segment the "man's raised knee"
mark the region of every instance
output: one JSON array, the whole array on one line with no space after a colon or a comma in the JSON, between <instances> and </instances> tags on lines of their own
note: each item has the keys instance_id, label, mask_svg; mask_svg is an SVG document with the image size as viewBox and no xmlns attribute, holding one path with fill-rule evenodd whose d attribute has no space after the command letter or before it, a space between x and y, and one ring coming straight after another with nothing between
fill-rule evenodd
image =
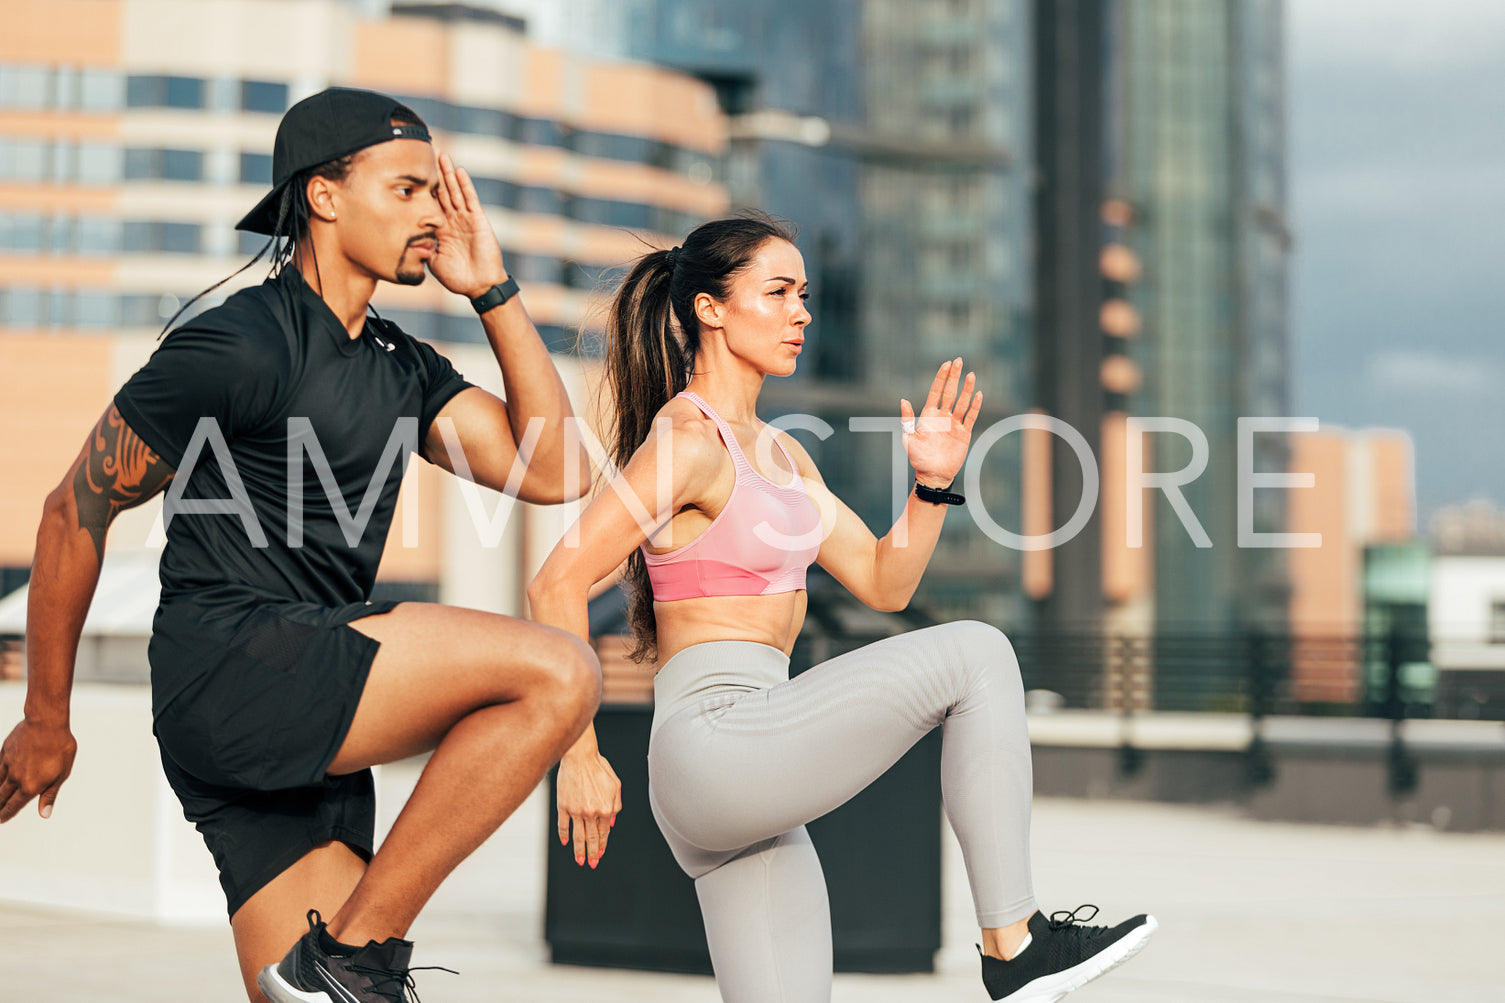
<instances>
[{"instance_id":1,"label":"man's raised knee","mask_svg":"<svg viewBox=\"0 0 1505 1003\"><path fill-rule=\"evenodd\" d=\"M595 713L601 697L602 681L599 659L589 645L575 636L562 631L557 631L540 653L546 664L545 678L548 697L559 704L562 716L579 717L582 727Z\"/></svg>"}]
</instances>

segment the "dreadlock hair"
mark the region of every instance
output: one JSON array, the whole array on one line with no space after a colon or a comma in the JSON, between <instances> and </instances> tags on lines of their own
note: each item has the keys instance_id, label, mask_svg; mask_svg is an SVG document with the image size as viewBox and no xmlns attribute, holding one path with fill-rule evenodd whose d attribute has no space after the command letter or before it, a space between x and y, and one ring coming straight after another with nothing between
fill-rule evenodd
<instances>
[{"instance_id":1,"label":"dreadlock hair","mask_svg":"<svg viewBox=\"0 0 1505 1003\"><path fill-rule=\"evenodd\" d=\"M683 246L670 251L654 250L635 260L608 305L605 326L605 389L612 395L615 420L609 437L612 459L620 469L649 437L655 415L669 400L687 387L701 341L693 300L701 291L723 300L730 294L731 281L769 240L795 241L795 227L768 214L750 211L737 217L706 222L686 236ZM651 586L641 551L635 549L628 559L625 586L629 593L628 618L636 643L630 657L639 662L656 654L656 627Z\"/></svg>"},{"instance_id":2,"label":"dreadlock hair","mask_svg":"<svg viewBox=\"0 0 1505 1003\"><path fill-rule=\"evenodd\" d=\"M277 205L277 216L273 234L249 261L234 272L194 296L180 307L166 323L158 336L159 340L171 329L175 321L196 302L238 276L265 257L272 263L267 277L277 276L286 268L299 264L302 246L311 231L310 222L311 211L307 197L308 182L317 177L339 182L347 177L359 151L295 173L283 187ZM392 125L425 126L423 120L405 105L399 105L392 111L391 120ZM316 277L319 270L315 251L313 261Z\"/></svg>"}]
</instances>

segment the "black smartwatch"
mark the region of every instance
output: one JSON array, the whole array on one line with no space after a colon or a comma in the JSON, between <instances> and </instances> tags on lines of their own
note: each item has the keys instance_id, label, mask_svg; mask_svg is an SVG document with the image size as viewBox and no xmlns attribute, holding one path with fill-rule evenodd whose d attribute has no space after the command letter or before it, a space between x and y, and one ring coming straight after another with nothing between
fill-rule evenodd
<instances>
[{"instance_id":1,"label":"black smartwatch","mask_svg":"<svg viewBox=\"0 0 1505 1003\"><path fill-rule=\"evenodd\" d=\"M472 299L471 303L477 314L483 314L489 310L505 303L519 292L519 287L514 277L509 276L506 282L494 285L481 295Z\"/></svg>"},{"instance_id":2,"label":"black smartwatch","mask_svg":"<svg viewBox=\"0 0 1505 1003\"><path fill-rule=\"evenodd\" d=\"M923 501L935 504L956 505L965 504L964 496L954 493L948 489L934 489L916 481L914 491L916 497Z\"/></svg>"}]
</instances>

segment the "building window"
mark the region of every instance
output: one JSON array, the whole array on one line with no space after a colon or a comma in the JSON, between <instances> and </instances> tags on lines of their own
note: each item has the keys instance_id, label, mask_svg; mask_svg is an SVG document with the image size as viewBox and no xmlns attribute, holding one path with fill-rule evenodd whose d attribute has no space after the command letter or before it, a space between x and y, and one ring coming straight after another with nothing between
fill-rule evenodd
<instances>
[{"instance_id":1,"label":"building window","mask_svg":"<svg viewBox=\"0 0 1505 1003\"><path fill-rule=\"evenodd\" d=\"M1489 644L1505 644L1505 599L1496 599L1491 601L1489 616Z\"/></svg>"},{"instance_id":2,"label":"building window","mask_svg":"<svg viewBox=\"0 0 1505 1003\"><path fill-rule=\"evenodd\" d=\"M52 145L50 170L51 180L57 183L69 183L77 177L78 167L79 148L77 144L61 139Z\"/></svg>"},{"instance_id":3,"label":"building window","mask_svg":"<svg viewBox=\"0 0 1505 1003\"><path fill-rule=\"evenodd\" d=\"M454 109L454 123L456 130L465 133L502 139L512 137L516 130L515 116L502 110L470 106L459 106Z\"/></svg>"},{"instance_id":4,"label":"building window","mask_svg":"<svg viewBox=\"0 0 1505 1003\"><path fill-rule=\"evenodd\" d=\"M281 114L286 111L288 106L289 88L287 84L267 81L244 80L240 82L240 98L239 105L242 111L275 114Z\"/></svg>"},{"instance_id":5,"label":"building window","mask_svg":"<svg viewBox=\"0 0 1505 1003\"><path fill-rule=\"evenodd\" d=\"M117 298L107 293L93 293L81 292L74 295L74 325L83 328L110 328L117 324Z\"/></svg>"},{"instance_id":6,"label":"building window","mask_svg":"<svg viewBox=\"0 0 1505 1003\"><path fill-rule=\"evenodd\" d=\"M44 243L46 250L57 255L72 255L76 253L78 220L74 217L65 215L58 215L50 218Z\"/></svg>"},{"instance_id":7,"label":"building window","mask_svg":"<svg viewBox=\"0 0 1505 1003\"><path fill-rule=\"evenodd\" d=\"M541 146L561 147L566 145L565 129L555 120L537 118L520 118L519 123L519 139L525 143Z\"/></svg>"},{"instance_id":8,"label":"building window","mask_svg":"<svg viewBox=\"0 0 1505 1003\"><path fill-rule=\"evenodd\" d=\"M49 144L44 140L16 139L0 137L0 180L39 183L48 177Z\"/></svg>"},{"instance_id":9,"label":"building window","mask_svg":"<svg viewBox=\"0 0 1505 1003\"><path fill-rule=\"evenodd\" d=\"M149 294L130 294L119 297L120 322L124 327L159 327L166 318L162 316L159 309L163 297Z\"/></svg>"},{"instance_id":10,"label":"building window","mask_svg":"<svg viewBox=\"0 0 1505 1003\"><path fill-rule=\"evenodd\" d=\"M76 232L76 252L81 256L106 256L118 253L121 239L119 220L107 217L82 217L77 221Z\"/></svg>"},{"instance_id":11,"label":"building window","mask_svg":"<svg viewBox=\"0 0 1505 1003\"><path fill-rule=\"evenodd\" d=\"M0 107L18 108L32 110L47 108L52 74L47 68L32 66L0 65Z\"/></svg>"},{"instance_id":12,"label":"building window","mask_svg":"<svg viewBox=\"0 0 1505 1003\"><path fill-rule=\"evenodd\" d=\"M655 143L649 139L626 135L579 130L570 137L571 148L576 152L586 156L646 164L654 153Z\"/></svg>"},{"instance_id":13,"label":"building window","mask_svg":"<svg viewBox=\"0 0 1505 1003\"><path fill-rule=\"evenodd\" d=\"M522 282L531 282L559 284L561 280L559 259L551 256L514 252L504 252L504 259L507 263L508 271Z\"/></svg>"},{"instance_id":14,"label":"building window","mask_svg":"<svg viewBox=\"0 0 1505 1003\"><path fill-rule=\"evenodd\" d=\"M173 222L160 223L161 229L160 250L165 253L192 254L200 253L202 244L202 226L198 224Z\"/></svg>"},{"instance_id":15,"label":"building window","mask_svg":"<svg viewBox=\"0 0 1505 1003\"><path fill-rule=\"evenodd\" d=\"M205 108L206 82L200 78L177 76L145 75L132 75L127 79L126 98L127 107L149 107L187 109L201 109Z\"/></svg>"},{"instance_id":16,"label":"building window","mask_svg":"<svg viewBox=\"0 0 1505 1003\"><path fill-rule=\"evenodd\" d=\"M273 157L268 154L241 152L239 162L239 179L241 183L263 186L271 186L273 174Z\"/></svg>"},{"instance_id":17,"label":"building window","mask_svg":"<svg viewBox=\"0 0 1505 1003\"><path fill-rule=\"evenodd\" d=\"M248 256L256 255L266 247L270 238L266 235L247 231L237 231L237 247L240 254Z\"/></svg>"},{"instance_id":18,"label":"building window","mask_svg":"<svg viewBox=\"0 0 1505 1003\"><path fill-rule=\"evenodd\" d=\"M120 147L109 144L84 141L79 143L76 170L76 179L80 184L108 185L118 183L121 179L123 171L123 152Z\"/></svg>"},{"instance_id":19,"label":"building window","mask_svg":"<svg viewBox=\"0 0 1505 1003\"><path fill-rule=\"evenodd\" d=\"M31 572L29 567L17 566L0 567L0 596L7 595L27 584L29 580Z\"/></svg>"},{"instance_id":20,"label":"building window","mask_svg":"<svg viewBox=\"0 0 1505 1003\"><path fill-rule=\"evenodd\" d=\"M199 151L133 148L125 150L124 163L124 176L126 180L156 180L203 181L203 153Z\"/></svg>"},{"instance_id":21,"label":"building window","mask_svg":"<svg viewBox=\"0 0 1505 1003\"><path fill-rule=\"evenodd\" d=\"M432 130L450 130L459 117L457 107L443 100L427 97L396 95L397 101L411 110Z\"/></svg>"},{"instance_id":22,"label":"building window","mask_svg":"<svg viewBox=\"0 0 1505 1003\"><path fill-rule=\"evenodd\" d=\"M518 209L523 212L553 215L561 215L563 207L563 199L560 192L553 188L540 186L524 186L519 189Z\"/></svg>"},{"instance_id":23,"label":"building window","mask_svg":"<svg viewBox=\"0 0 1505 1003\"><path fill-rule=\"evenodd\" d=\"M511 209L517 208L519 187L516 183L493 178L475 177L472 181L482 204Z\"/></svg>"},{"instance_id":24,"label":"building window","mask_svg":"<svg viewBox=\"0 0 1505 1003\"><path fill-rule=\"evenodd\" d=\"M9 252L38 253L43 249L44 217L34 214L0 214L0 250Z\"/></svg>"},{"instance_id":25,"label":"building window","mask_svg":"<svg viewBox=\"0 0 1505 1003\"><path fill-rule=\"evenodd\" d=\"M946 111L945 117L952 133L968 133L975 127L976 117L976 108L972 106L951 107Z\"/></svg>"},{"instance_id":26,"label":"building window","mask_svg":"<svg viewBox=\"0 0 1505 1003\"><path fill-rule=\"evenodd\" d=\"M9 327L34 328L43 326L43 299L40 291L32 288L18 287L0 287L0 316Z\"/></svg>"},{"instance_id":27,"label":"building window","mask_svg":"<svg viewBox=\"0 0 1505 1003\"><path fill-rule=\"evenodd\" d=\"M146 252L184 254L198 254L202 243L202 226L198 224L132 220L124 222L122 230L122 249L127 252Z\"/></svg>"},{"instance_id":28,"label":"building window","mask_svg":"<svg viewBox=\"0 0 1505 1003\"><path fill-rule=\"evenodd\" d=\"M79 72L77 84L77 105L80 110L95 112L110 112L120 110L125 104L125 79L118 73L108 71L84 69Z\"/></svg>"}]
</instances>

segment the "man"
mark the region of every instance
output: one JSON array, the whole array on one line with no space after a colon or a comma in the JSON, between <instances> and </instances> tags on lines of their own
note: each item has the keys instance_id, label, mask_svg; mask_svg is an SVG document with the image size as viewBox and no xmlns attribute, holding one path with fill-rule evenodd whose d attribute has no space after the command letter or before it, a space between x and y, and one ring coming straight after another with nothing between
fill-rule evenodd
<instances>
[{"instance_id":1,"label":"man","mask_svg":"<svg viewBox=\"0 0 1505 1003\"><path fill-rule=\"evenodd\" d=\"M501 824L584 729L600 698L599 666L588 648L563 631L477 611L418 603L368 602L408 451L501 490L516 462L523 474L510 488L525 501L559 502L567 495L563 425L572 413L558 372L522 307L469 177L431 147L427 129L413 112L383 95L337 87L295 104L279 126L274 151L274 187L238 228L284 238L271 278L177 328L116 396L43 511L30 587L26 716L0 747L0 821L10 820L35 795L45 819L75 758L68 711L74 660L112 517L166 489L167 545L161 563L162 594L151 641L154 728L168 779L216 858L248 997L273 1001L400 1002L409 978L408 926L445 876ZM426 267L446 289L472 298L502 371L507 401L466 383L435 350L367 313L377 282L421 283ZM374 799L370 766L427 751L433 754L380 850L373 855Z\"/></svg>"}]
</instances>

